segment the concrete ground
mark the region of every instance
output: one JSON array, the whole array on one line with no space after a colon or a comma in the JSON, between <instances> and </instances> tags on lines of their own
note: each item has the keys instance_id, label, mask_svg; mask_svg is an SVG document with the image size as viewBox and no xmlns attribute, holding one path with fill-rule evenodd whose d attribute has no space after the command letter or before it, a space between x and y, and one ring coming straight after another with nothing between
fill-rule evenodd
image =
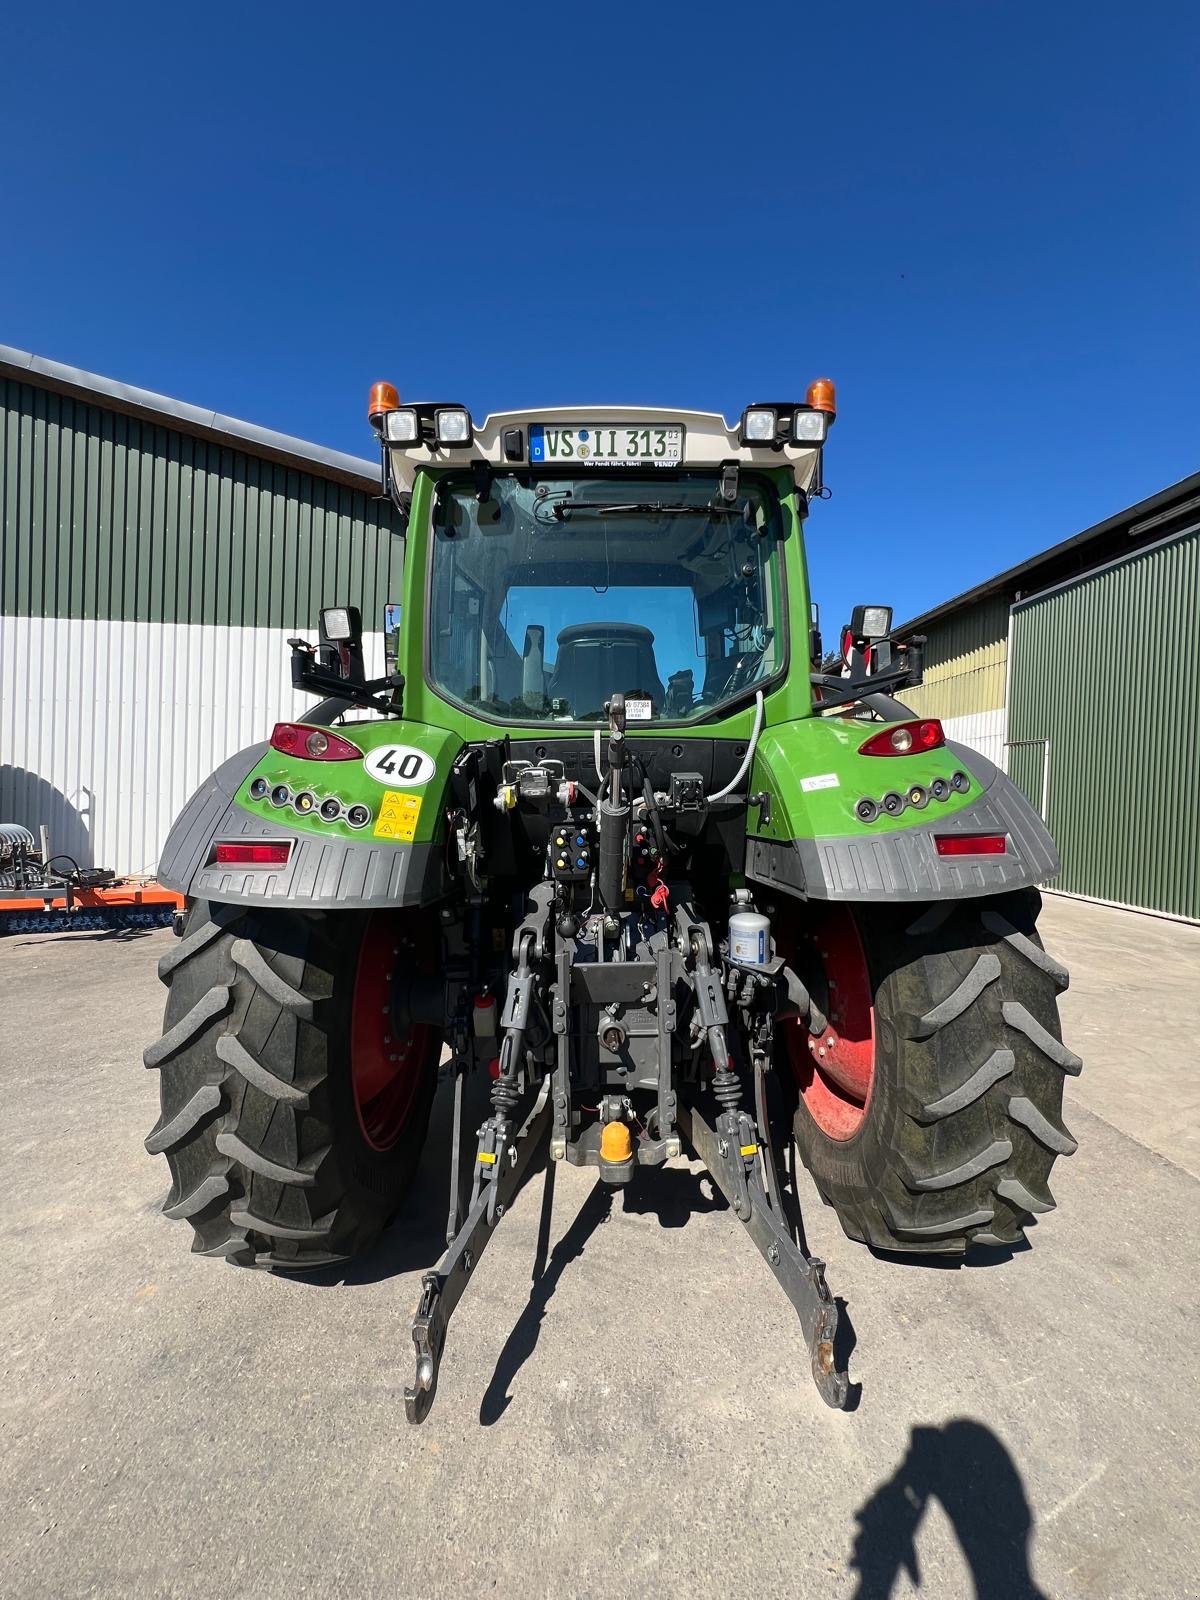
<instances>
[{"instance_id":1,"label":"concrete ground","mask_svg":"<svg viewBox=\"0 0 1200 1600\"><path fill-rule=\"evenodd\" d=\"M1200 1595L1197 1207L1200 1169L1200 928L1047 898L1045 940L1074 970L1063 1010L1067 1040L1086 1058L1084 1076L1068 1084L1067 1120L1081 1148L1054 1172L1059 1209L1039 1224L1032 1248L988 1267L895 1266L846 1241L831 1213L810 1201L810 1234L858 1337L850 1368L863 1393L857 1411L834 1414L819 1403L789 1307L737 1223L684 1163L607 1200L584 1171L536 1174L498 1233L452 1325L436 1408L420 1430L405 1426L401 1391L412 1370L407 1321L443 1215L444 1107L428 1149L422 1191L431 1222L403 1222L346 1282L289 1282L190 1257L188 1229L159 1216L166 1166L140 1143L157 1116L157 1082L139 1054L158 1029L162 999L153 964L172 936L19 935L0 941L0 1081L3 1087L0 1350L0 1591L13 1597L512 1594L849 1596L1182 1597Z\"/></svg>"}]
</instances>

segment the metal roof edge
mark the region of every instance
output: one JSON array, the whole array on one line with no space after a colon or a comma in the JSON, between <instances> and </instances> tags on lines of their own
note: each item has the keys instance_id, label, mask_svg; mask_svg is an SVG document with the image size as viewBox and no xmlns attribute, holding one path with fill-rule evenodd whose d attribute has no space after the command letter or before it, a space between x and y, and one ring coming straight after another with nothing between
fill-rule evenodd
<instances>
[{"instance_id":1,"label":"metal roof edge","mask_svg":"<svg viewBox=\"0 0 1200 1600\"><path fill-rule=\"evenodd\" d=\"M325 475L369 491L377 489L381 477L378 465L329 448L133 386L0 344L0 374L103 404L140 418L148 419L255 454Z\"/></svg>"},{"instance_id":2,"label":"metal roof edge","mask_svg":"<svg viewBox=\"0 0 1200 1600\"><path fill-rule=\"evenodd\" d=\"M1027 576L1093 540L1098 540L1127 523L1133 523L1200 489L1200 472L1196 472L1129 507L918 615L894 630L897 634L916 629L1014 585L1017 579Z\"/></svg>"}]
</instances>

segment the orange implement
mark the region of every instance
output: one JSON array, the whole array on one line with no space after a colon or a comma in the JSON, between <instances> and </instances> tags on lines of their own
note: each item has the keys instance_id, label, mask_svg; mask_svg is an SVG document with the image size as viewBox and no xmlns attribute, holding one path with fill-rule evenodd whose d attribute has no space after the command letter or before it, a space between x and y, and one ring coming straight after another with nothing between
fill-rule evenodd
<instances>
[{"instance_id":1,"label":"orange implement","mask_svg":"<svg viewBox=\"0 0 1200 1600\"><path fill-rule=\"evenodd\" d=\"M170 906L181 910L184 905L184 897L155 882L145 883L122 883L96 888L72 888L71 901L75 908L91 910L148 906ZM66 893L48 889L45 894L25 892L20 898L7 898L0 894L0 912L29 910L34 907L45 909L65 910L68 903Z\"/></svg>"}]
</instances>

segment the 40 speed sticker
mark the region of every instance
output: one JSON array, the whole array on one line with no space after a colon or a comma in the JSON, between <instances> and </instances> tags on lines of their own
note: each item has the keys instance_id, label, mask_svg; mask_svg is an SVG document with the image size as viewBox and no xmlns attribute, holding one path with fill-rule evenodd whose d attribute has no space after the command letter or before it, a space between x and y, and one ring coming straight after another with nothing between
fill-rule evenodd
<instances>
[{"instance_id":1,"label":"40 speed sticker","mask_svg":"<svg viewBox=\"0 0 1200 1600\"><path fill-rule=\"evenodd\" d=\"M363 766L366 773L380 783L392 788L418 786L426 783L435 775L436 765L432 757L417 748L402 744L381 746L364 757Z\"/></svg>"}]
</instances>

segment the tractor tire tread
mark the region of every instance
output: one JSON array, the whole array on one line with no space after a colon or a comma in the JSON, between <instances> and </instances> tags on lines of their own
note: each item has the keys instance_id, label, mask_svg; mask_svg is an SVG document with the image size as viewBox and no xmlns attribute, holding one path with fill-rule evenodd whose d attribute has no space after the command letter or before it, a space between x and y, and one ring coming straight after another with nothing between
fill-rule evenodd
<instances>
[{"instance_id":1,"label":"tractor tire tread","mask_svg":"<svg viewBox=\"0 0 1200 1600\"><path fill-rule=\"evenodd\" d=\"M1078 1075L1082 1067L1082 1059L1070 1051L1035 1019L1021 1002L1005 1002L1002 1008L1005 1022L1025 1034L1032 1044L1066 1073L1073 1076Z\"/></svg>"},{"instance_id":2,"label":"tractor tire tread","mask_svg":"<svg viewBox=\"0 0 1200 1600\"><path fill-rule=\"evenodd\" d=\"M272 968L257 945L247 938L236 938L230 948L231 959L259 989L278 1005L302 1018L311 1018L313 1014L313 1000Z\"/></svg>"},{"instance_id":3,"label":"tractor tire tread","mask_svg":"<svg viewBox=\"0 0 1200 1600\"><path fill-rule=\"evenodd\" d=\"M924 1040L958 1018L977 1000L984 988L1000 976L1000 962L994 955L986 953L980 955L970 971L949 995L924 1015L911 1022L907 1030L911 1039Z\"/></svg>"},{"instance_id":4,"label":"tractor tire tread","mask_svg":"<svg viewBox=\"0 0 1200 1600\"><path fill-rule=\"evenodd\" d=\"M997 1139L956 1166L924 1174L913 1173L910 1168L905 1180L908 1187L915 1192L924 1192L941 1190L967 1183L1006 1161L1012 1154L1012 1143L1007 1139Z\"/></svg>"},{"instance_id":5,"label":"tractor tire tread","mask_svg":"<svg viewBox=\"0 0 1200 1600\"><path fill-rule=\"evenodd\" d=\"M169 1195L162 1208L163 1214L173 1220L191 1218L216 1201L224 1198L229 1192L229 1180L227 1174L214 1172L206 1175L196 1187L173 1201Z\"/></svg>"},{"instance_id":6,"label":"tractor tire tread","mask_svg":"<svg viewBox=\"0 0 1200 1600\"><path fill-rule=\"evenodd\" d=\"M162 1154L188 1136L203 1117L221 1105L221 1091L217 1085L206 1083L201 1085L186 1103L181 1110L168 1120L161 1119L143 1143L148 1154Z\"/></svg>"},{"instance_id":7,"label":"tractor tire tread","mask_svg":"<svg viewBox=\"0 0 1200 1600\"><path fill-rule=\"evenodd\" d=\"M143 1055L148 1067L160 1067L161 1117L145 1142L150 1153L165 1155L173 1182L161 1209L168 1219L189 1221L195 1232L193 1252L250 1267L296 1272L347 1260L369 1248L401 1202L416 1167L436 1080L436 1040L410 1126L395 1150L379 1155L366 1145L356 1121L345 1053L352 981L358 942L322 919L284 908L246 908L195 902L179 943L159 965L168 989L164 1034Z\"/></svg>"},{"instance_id":8,"label":"tractor tire tread","mask_svg":"<svg viewBox=\"0 0 1200 1600\"><path fill-rule=\"evenodd\" d=\"M192 1042L196 1036L216 1017L220 1016L228 1009L231 999L230 985L216 984L188 1010L185 1015L143 1052L144 1065L150 1069L158 1069Z\"/></svg>"},{"instance_id":9,"label":"tractor tire tread","mask_svg":"<svg viewBox=\"0 0 1200 1600\"><path fill-rule=\"evenodd\" d=\"M836 1211L846 1234L886 1253L958 1255L972 1246L1012 1247L1039 1215L1055 1207L1047 1182L1055 1157L1073 1153L1077 1144L1060 1122L1065 1074L1078 1073L1081 1063L1058 1036L1057 997L1067 983L1064 969L1043 951L1035 931L1039 896L1028 890L990 899L955 901L915 916L901 908L867 907L859 922L874 982L878 1076L863 1124L846 1141L823 1134L801 1099L794 1120L798 1150L823 1199Z\"/></svg>"},{"instance_id":10,"label":"tractor tire tread","mask_svg":"<svg viewBox=\"0 0 1200 1600\"><path fill-rule=\"evenodd\" d=\"M964 1109L982 1096L998 1081L1012 1072L1017 1060L1011 1050L997 1049L958 1086L938 1099L921 1106L919 1120L924 1123L935 1122Z\"/></svg>"}]
</instances>

